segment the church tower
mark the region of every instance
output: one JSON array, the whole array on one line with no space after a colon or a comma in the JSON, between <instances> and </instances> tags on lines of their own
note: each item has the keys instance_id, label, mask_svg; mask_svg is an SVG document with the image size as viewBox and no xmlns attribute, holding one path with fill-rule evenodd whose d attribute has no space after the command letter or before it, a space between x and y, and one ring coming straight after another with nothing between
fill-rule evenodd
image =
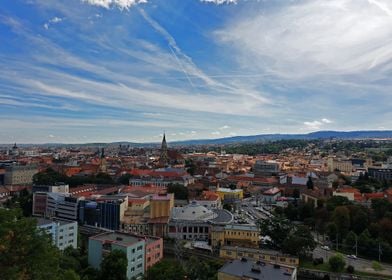
<instances>
[{"instance_id":1,"label":"church tower","mask_svg":"<svg viewBox=\"0 0 392 280\"><path fill-rule=\"evenodd\" d=\"M107 164L105 155L104 148L102 148L100 154L100 166L99 171L102 173L106 173L107 171Z\"/></svg>"},{"instance_id":2,"label":"church tower","mask_svg":"<svg viewBox=\"0 0 392 280\"><path fill-rule=\"evenodd\" d=\"M166 139L165 134L164 132L162 143L161 146L160 157L159 161L161 166L162 165L164 167L168 165L168 152Z\"/></svg>"}]
</instances>

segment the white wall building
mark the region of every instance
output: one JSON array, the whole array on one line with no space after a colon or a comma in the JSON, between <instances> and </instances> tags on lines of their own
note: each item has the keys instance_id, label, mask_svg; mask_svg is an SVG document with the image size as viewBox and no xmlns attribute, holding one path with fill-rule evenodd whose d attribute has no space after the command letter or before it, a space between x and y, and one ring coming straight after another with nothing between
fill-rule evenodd
<instances>
[{"instance_id":1,"label":"white wall building","mask_svg":"<svg viewBox=\"0 0 392 280\"><path fill-rule=\"evenodd\" d=\"M66 248L70 246L74 248L78 248L77 247L78 225L76 221L71 222L62 220L53 220L38 218L37 223L38 228L42 229L52 236L52 241L60 250L64 250Z\"/></svg>"}]
</instances>

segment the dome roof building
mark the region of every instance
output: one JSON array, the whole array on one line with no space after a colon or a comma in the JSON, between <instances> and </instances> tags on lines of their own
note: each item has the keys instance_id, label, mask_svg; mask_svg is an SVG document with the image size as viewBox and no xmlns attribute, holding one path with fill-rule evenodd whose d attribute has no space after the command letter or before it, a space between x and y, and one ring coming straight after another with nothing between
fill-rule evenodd
<instances>
[{"instance_id":1,"label":"dome roof building","mask_svg":"<svg viewBox=\"0 0 392 280\"><path fill-rule=\"evenodd\" d=\"M233 215L228 211L224 209L209 209L199 204L195 201L192 201L191 203L183 207L177 207L173 208L169 222L169 231L168 236L172 238L190 240L202 240L207 241L209 238L210 230L213 225L226 225L233 222Z\"/></svg>"}]
</instances>

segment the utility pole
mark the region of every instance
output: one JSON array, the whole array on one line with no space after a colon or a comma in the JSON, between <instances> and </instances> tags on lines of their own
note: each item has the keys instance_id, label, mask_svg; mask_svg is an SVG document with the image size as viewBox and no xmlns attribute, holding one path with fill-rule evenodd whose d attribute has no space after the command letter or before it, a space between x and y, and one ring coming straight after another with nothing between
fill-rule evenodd
<instances>
[{"instance_id":1,"label":"utility pole","mask_svg":"<svg viewBox=\"0 0 392 280\"><path fill-rule=\"evenodd\" d=\"M337 232L336 237L336 251L338 251L338 236L339 236Z\"/></svg>"},{"instance_id":2,"label":"utility pole","mask_svg":"<svg viewBox=\"0 0 392 280\"><path fill-rule=\"evenodd\" d=\"M381 253L382 255L381 245L379 241L379 247L378 245L379 249L378 247L379 257L379 262L381 262Z\"/></svg>"},{"instance_id":3,"label":"utility pole","mask_svg":"<svg viewBox=\"0 0 392 280\"><path fill-rule=\"evenodd\" d=\"M355 235L355 250L356 254L354 255L358 256L358 252L357 239L357 235Z\"/></svg>"}]
</instances>

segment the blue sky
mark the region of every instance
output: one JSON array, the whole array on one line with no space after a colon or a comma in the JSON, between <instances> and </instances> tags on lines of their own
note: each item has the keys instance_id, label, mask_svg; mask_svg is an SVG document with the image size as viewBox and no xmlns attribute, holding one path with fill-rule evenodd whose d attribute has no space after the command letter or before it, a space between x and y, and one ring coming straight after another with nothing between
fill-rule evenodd
<instances>
[{"instance_id":1,"label":"blue sky","mask_svg":"<svg viewBox=\"0 0 392 280\"><path fill-rule=\"evenodd\" d=\"M135 141L140 142L159 141L162 133L166 130L168 141L272 133L303 133L319 130L392 129L392 2L388 0L263 0L38 0L3 0L0 4L0 143L42 143L53 142L76 143L95 141Z\"/></svg>"}]
</instances>

